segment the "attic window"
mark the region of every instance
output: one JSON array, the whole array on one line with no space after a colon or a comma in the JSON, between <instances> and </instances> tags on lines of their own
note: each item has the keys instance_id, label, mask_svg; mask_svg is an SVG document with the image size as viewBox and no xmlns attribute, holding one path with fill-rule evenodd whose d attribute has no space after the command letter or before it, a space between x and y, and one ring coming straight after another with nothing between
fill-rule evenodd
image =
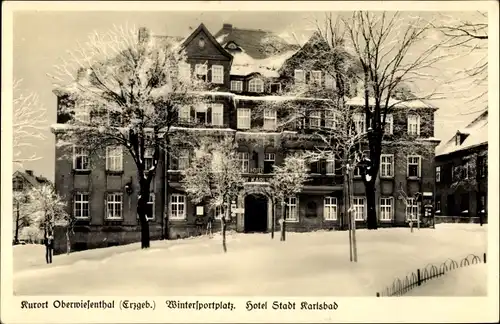
<instances>
[{"instance_id":1,"label":"attic window","mask_svg":"<svg viewBox=\"0 0 500 324\"><path fill-rule=\"evenodd\" d=\"M249 85L249 92L254 92L259 93L263 92L263 81L257 78L250 80Z\"/></svg>"},{"instance_id":2,"label":"attic window","mask_svg":"<svg viewBox=\"0 0 500 324\"><path fill-rule=\"evenodd\" d=\"M230 43L225 47L232 50L240 49L239 48L235 43L234 43Z\"/></svg>"},{"instance_id":3,"label":"attic window","mask_svg":"<svg viewBox=\"0 0 500 324\"><path fill-rule=\"evenodd\" d=\"M200 48L204 48L205 46L205 42L204 38L200 38L198 42L198 44Z\"/></svg>"}]
</instances>

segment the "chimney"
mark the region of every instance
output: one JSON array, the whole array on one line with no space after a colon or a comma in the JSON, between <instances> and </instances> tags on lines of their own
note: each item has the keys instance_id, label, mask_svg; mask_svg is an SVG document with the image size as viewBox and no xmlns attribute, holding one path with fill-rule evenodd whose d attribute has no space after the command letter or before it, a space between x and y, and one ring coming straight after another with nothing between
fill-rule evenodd
<instances>
[{"instance_id":1,"label":"chimney","mask_svg":"<svg viewBox=\"0 0 500 324\"><path fill-rule=\"evenodd\" d=\"M148 29L145 27L140 27L138 33L138 39L140 43L148 41L150 37L150 33Z\"/></svg>"},{"instance_id":2,"label":"chimney","mask_svg":"<svg viewBox=\"0 0 500 324\"><path fill-rule=\"evenodd\" d=\"M226 30L232 30L232 26L233 28L232 24L226 23L224 23L222 28Z\"/></svg>"},{"instance_id":3,"label":"chimney","mask_svg":"<svg viewBox=\"0 0 500 324\"><path fill-rule=\"evenodd\" d=\"M25 171L28 175L33 176L33 170L25 170Z\"/></svg>"}]
</instances>

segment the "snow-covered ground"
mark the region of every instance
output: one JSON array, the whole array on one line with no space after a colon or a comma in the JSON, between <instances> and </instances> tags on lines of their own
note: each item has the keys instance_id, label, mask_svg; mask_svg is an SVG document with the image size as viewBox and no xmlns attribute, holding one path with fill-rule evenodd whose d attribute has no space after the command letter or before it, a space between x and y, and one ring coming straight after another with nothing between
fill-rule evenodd
<instances>
[{"instance_id":1,"label":"snow-covered ground","mask_svg":"<svg viewBox=\"0 0 500 324\"><path fill-rule=\"evenodd\" d=\"M443 224L434 229L415 229L413 234L406 228L380 229L376 231L357 230L358 263L349 263L348 233L344 231L301 233L287 233L287 242L280 242L278 235L272 241L269 234L231 234L228 238L228 253L223 253L219 236L212 238L202 237L173 241L152 241L150 249L142 251L139 244L78 252L67 255L55 256L52 265L44 264L44 246L14 246L14 292L18 295L184 295L215 295L332 296L372 296L393 282L394 278L403 276L430 263L439 264L449 258L459 260L469 254L483 255L487 248L487 226L480 227L476 224Z\"/></svg>"},{"instance_id":2,"label":"snow-covered ground","mask_svg":"<svg viewBox=\"0 0 500 324\"><path fill-rule=\"evenodd\" d=\"M413 289L403 296L470 296L487 296L487 265L483 263L466 266L468 267L459 268L446 273L446 275L433 279L424 283L419 287Z\"/></svg>"}]
</instances>

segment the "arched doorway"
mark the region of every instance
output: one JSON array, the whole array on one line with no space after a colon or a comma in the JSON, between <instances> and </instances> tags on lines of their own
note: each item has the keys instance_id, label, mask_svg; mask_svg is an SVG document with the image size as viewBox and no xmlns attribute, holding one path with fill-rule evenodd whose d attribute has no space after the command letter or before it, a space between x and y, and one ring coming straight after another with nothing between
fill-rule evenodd
<instances>
[{"instance_id":1,"label":"arched doorway","mask_svg":"<svg viewBox=\"0 0 500 324\"><path fill-rule=\"evenodd\" d=\"M268 222L268 205L267 199L264 195L257 194L246 195L245 200L244 226L244 230L246 233L253 232L267 232Z\"/></svg>"}]
</instances>

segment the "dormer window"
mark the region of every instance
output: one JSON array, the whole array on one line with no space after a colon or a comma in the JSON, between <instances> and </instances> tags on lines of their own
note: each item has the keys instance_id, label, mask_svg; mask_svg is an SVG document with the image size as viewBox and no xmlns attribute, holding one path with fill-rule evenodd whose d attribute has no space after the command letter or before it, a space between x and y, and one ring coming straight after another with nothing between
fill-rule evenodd
<instances>
[{"instance_id":1,"label":"dormer window","mask_svg":"<svg viewBox=\"0 0 500 324\"><path fill-rule=\"evenodd\" d=\"M250 80L249 85L249 92L262 93L263 91L264 84L262 80L257 78Z\"/></svg>"},{"instance_id":2,"label":"dormer window","mask_svg":"<svg viewBox=\"0 0 500 324\"><path fill-rule=\"evenodd\" d=\"M233 42L231 42L227 44L226 47L228 49L233 50L237 50L239 49L238 45L237 45Z\"/></svg>"}]
</instances>

